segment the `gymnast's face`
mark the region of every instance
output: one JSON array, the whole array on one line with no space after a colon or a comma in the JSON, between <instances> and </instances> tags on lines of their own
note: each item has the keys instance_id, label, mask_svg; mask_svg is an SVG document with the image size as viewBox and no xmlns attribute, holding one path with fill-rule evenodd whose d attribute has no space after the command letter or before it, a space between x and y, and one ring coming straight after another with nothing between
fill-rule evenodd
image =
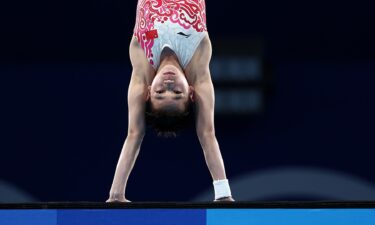
<instances>
[{"instance_id":1,"label":"gymnast's face","mask_svg":"<svg viewBox=\"0 0 375 225\"><path fill-rule=\"evenodd\" d=\"M165 107L172 106L180 111L184 110L189 99L193 100L193 89L188 83L184 74L181 70L176 67L172 65L166 65L159 70L155 76L152 83L149 87L149 96L153 106L153 108L157 110Z\"/></svg>"}]
</instances>

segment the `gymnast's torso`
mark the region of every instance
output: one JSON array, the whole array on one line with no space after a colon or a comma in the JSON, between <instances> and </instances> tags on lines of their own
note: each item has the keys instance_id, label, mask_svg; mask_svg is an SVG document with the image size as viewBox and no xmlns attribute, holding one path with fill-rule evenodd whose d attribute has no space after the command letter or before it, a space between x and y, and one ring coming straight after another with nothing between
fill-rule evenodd
<instances>
[{"instance_id":1,"label":"gymnast's torso","mask_svg":"<svg viewBox=\"0 0 375 225\"><path fill-rule=\"evenodd\" d=\"M136 20L134 30L134 34L141 48L144 50L146 58L155 70L159 67L160 61L160 56L164 48L168 47L175 53L179 60L181 67L185 69L189 63L201 41L207 34L206 21L205 0L138 0Z\"/></svg>"}]
</instances>

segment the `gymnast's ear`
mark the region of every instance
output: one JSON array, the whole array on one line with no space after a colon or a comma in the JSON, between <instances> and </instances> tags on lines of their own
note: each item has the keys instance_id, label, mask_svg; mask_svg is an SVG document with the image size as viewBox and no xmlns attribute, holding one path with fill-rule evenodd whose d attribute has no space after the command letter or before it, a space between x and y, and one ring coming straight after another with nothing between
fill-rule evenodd
<instances>
[{"instance_id":1,"label":"gymnast's ear","mask_svg":"<svg viewBox=\"0 0 375 225\"><path fill-rule=\"evenodd\" d=\"M189 86L189 97L192 102L195 102L195 94L193 86Z\"/></svg>"},{"instance_id":2,"label":"gymnast's ear","mask_svg":"<svg viewBox=\"0 0 375 225\"><path fill-rule=\"evenodd\" d=\"M151 96L151 86L148 86L146 95L145 99L146 103L150 98Z\"/></svg>"}]
</instances>

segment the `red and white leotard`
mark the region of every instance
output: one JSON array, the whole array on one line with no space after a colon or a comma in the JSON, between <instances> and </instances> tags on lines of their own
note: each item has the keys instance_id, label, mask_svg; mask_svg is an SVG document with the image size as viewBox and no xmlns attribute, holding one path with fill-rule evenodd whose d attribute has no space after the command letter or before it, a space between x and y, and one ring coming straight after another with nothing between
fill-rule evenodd
<instances>
[{"instance_id":1,"label":"red and white leotard","mask_svg":"<svg viewBox=\"0 0 375 225\"><path fill-rule=\"evenodd\" d=\"M196 49L201 41L205 36L207 31L206 24L205 0L138 0L136 22L134 30L134 35L143 49L148 60L155 69L159 68L160 60L160 56L163 49L167 47L174 51L177 56L182 67L185 68L194 54Z\"/></svg>"}]
</instances>

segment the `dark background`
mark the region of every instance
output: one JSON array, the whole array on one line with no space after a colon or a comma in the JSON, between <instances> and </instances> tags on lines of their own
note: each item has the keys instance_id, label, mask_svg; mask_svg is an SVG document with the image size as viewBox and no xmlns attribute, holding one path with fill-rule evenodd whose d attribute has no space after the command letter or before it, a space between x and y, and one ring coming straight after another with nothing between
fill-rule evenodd
<instances>
[{"instance_id":1,"label":"dark background","mask_svg":"<svg viewBox=\"0 0 375 225\"><path fill-rule=\"evenodd\" d=\"M206 2L208 29L212 40L229 39L261 40L263 48L262 57L272 82L261 114L236 116L216 116L216 131L234 196L238 200L296 200L375 199L374 150L374 98L375 52L374 5L357 2L329 1L210 1ZM126 137L127 123L127 106L126 97L131 68L128 56L128 48L135 20L136 1L103 0L77 1L20 1L1 3L0 26L1 125L0 162L0 185L0 201L103 201L107 199L121 147ZM157 138L152 132L148 132L128 184L127 198L134 201L190 201L203 199L196 196L207 191L213 196L212 181L204 160L202 150L193 130L186 130L178 139L168 140ZM367 192L362 195L345 182L333 184L316 176L316 182L309 184L309 175L301 180L279 176L280 181L257 182L250 177L267 171L274 174L287 168L294 172L318 171L321 176L336 175L346 180L366 187ZM333 191L324 194L302 191L278 192L285 183L304 188L303 184ZM256 196L255 182L259 188L275 188L272 195ZM336 191L346 193L341 197L335 196ZM214 56L218 47L213 40ZM24 198L16 198L17 193L23 193ZM245 189L253 198L243 194ZM242 184L242 192L235 183Z\"/></svg>"}]
</instances>

